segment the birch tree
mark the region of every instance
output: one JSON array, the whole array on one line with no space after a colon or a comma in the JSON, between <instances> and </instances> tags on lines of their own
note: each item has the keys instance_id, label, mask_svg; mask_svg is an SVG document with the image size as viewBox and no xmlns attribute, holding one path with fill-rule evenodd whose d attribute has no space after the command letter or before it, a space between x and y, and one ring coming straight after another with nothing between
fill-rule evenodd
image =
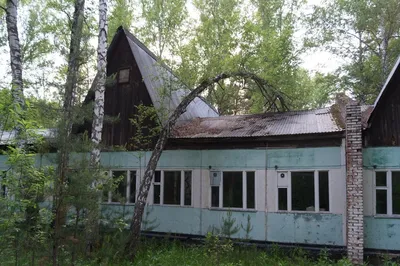
<instances>
[{"instance_id":1,"label":"birch tree","mask_svg":"<svg viewBox=\"0 0 400 266\"><path fill-rule=\"evenodd\" d=\"M18 8L19 0L6 0L6 8L2 7L6 13L6 19L7 31L10 54L10 61L12 73L12 87L11 89L13 101L13 106L12 108L15 114L15 120L17 120L16 127L18 137L19 147L20 145L20 137L23 132L24 127L22 121L23 115L23 111L25 107L23 89L22 68L21 47L18 34L18 28L17 24L18 20Z\"/></svg>"},{"instance_id":2,"label":"birch tree","mask_svg":"<svg viewBox=\"0 0 400 266\"><path fill-rule=\"evenodd\" d=\"M91 167L97 169L100 163L100 145L102 137L103 124L104 118L104 106L105 84L107 76L106 70L107 60L107 0L99 0L99 32L98 39L97 62L97 74L98 78L95 90L95 95L93 119L91 135L91 139L94 146L91 152ZM97 234L97 223L98 215L97 208L90 211L89 228L89 241L88 245L90 251Z\"/></svg>"},{"instance_id":3,"label":"birch tree","mask_svg":"<svg viewBox=\"0 0 400 266\"><path fill-rule=\"evenodd\" d=\"M130 227L130 235L127 243L125 247L127 253L134 261L140 241L141 226L145 207L152 180L159 160L164 149L171 131L180 115L184 113L189 104L199 95L205 90L211 86L221 81L228 79L235 79L250 80L257 84L258 88L270 96L269 98L269 104L274 105L277 110L280 111L288 110L288 107L285 102L285 97L265 80L252 73L240 72L236 72L232 73L223 73L213 78L206 79L186 96L170 116L165 124L162 128L157 142L152 153L148 163L142 180L140 186Z\"/></svg>"},{"instance_id":4,"label":"birch tree","mask_svg":"<svg viewBox=\"0 0 400 266\"><path fill-rule=\"evenodd\" d=\"M74 12L71 30L70 52L68 59L68 65L67 76L64 95L63 110L63 115L59 131L60 145L58 163L58 175L55 181L54 210L55 208L54 234L53 257L53 264L54 266L58 264L58 252L61 229L65 219L65 203L63 198L65 191L66 177L69 161L70 144L72 125L74 120L73 109L76 99L76 90L80 65L81 45L81 41L84 18L84 12L85 0L75 0Z\"/></svg>"}]
</instances>

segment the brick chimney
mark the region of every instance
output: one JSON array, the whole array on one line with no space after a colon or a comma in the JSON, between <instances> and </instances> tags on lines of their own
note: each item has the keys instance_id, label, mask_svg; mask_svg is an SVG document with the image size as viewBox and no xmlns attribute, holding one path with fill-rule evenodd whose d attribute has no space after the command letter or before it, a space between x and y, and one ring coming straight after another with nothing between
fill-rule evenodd
<instances>
[{"instance_id":1,"label":"brick chimney","mask_svg":"<svg viewBox=\"0 0 400 266\"><path fill-rule=\"evenodd\" d=\"M350 102L346 107L346 117L345 121L346 127L346 185L347 211L346 227L347 231L347 254L349 259L356 265L360 265L363 263L364 247L364 229L363 198L363 187L362 136L361 106L354 102Z\"/></svg>"}]
</instances>

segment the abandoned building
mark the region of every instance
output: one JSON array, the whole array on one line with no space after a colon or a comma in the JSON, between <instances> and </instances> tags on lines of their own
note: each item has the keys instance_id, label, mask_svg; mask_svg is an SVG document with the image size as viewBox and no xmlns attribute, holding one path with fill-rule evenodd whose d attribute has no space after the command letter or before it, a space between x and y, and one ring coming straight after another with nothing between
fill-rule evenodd
<instances>
[{"instance_id":1,"label":"abandoned building","mask_svg":"<svg viewBox=\"0 0 400 266\"><path fill-rule=\"evenodd\" d=\"M362 260L363 249L400 251L400 59L394 67L373 106L360 106L354 101L339 97L331 107L314 110L229 116L221 116L202 97L197 97L189 106L172 131L167 146L162 155L149 193L147 218L156 223L151 229L155 232L170 233L195 236L203 236L213 228L221 226L222 220L230 212L238 225L244 225L233 237L265 242L346 248L354 261ZM128 145L137 132L130 121L139 104L156 107L158 118L161 122L173 110L188 91L165 64L157 62L157 58L138 40L126 30L119 28L108 51L108 76L115 75L115 82L107 88L105 95L105 114L109 116L119 116L119 122L105 124L103 132L103 147L124 146L129 151L114 151L105 149L100 163L110 171L110 177L123 175L125 180L117 189L127 201L122 203L109 191L102 205L105 212L131 217L134 207L137 190L151 152L135 151L135 145ZM0 170L6 168L4 156L0 156ZM244 229L250 219L252 228L247 233ZM6 145L6 136L0 140L0 145Z\"/></svg>"}]
</instances>

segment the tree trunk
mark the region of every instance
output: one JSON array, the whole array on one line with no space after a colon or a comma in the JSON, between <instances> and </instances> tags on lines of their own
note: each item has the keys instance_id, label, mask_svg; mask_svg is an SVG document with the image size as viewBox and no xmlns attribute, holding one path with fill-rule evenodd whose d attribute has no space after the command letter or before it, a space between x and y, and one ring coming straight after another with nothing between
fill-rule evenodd
<instances>
[{"instance_id":1,"label":"tree trunk","mask_svg":"<svg viewBox=\"0 0 400 266\"><path fill-rule=\"evenodd\" d=\"M19 2L19 0L7 0L6 13L6 22L7 26L8 40L10 52L10 59L12 74L12 86L11 90L13 99L13 110L17 116L13 118L16 119L17 142L17 146L21 147L22 143L20 137L23 132L24 128L23 124L21 121L23 117L23 111L25 107L25 104L23 92L22 67L21 49L19 39L18 33L17 18L18 14L17 10Z\"/></svg>"},{"instance_id":2,"label":"tree trunk","mask_svg":"<svg viewBox=\"0 0 400 266\"><path fill-rule=\"evenodd\" d=\"M171 115L162 129L158 140L156 144L146 168L143 179L140 185L138 196L135 204L135 208L130 227L130 235L125 248L131 259L134 260L137 252L140 240L141 226L144 210L147 200L148 194L158 161L167 142L170 130L175 124L180 115L184 113L188 105L202 92L211 85L227 78L235 77L247 79L248 78L253 80L258 85L260 89L265 91L270 90L274 90L266 81L251 73L238 72L236 73L223 73L213 78L204 81L184 98ZM277 91L274 92L275 97L271 97L272 103L276 107L278 105L274 101L280 101L282 106L285 106L283 99Z\"/></svg>"},{"instance_id":3,"label":"tree trunk","mask_svg":"<svg viewBox=\"0 0 400 266\"><path fill-rule=\"evenodd\" d=\"M59 129L59 156L58 175L55 181L55 194L53 203L55 211L54 232L53 257L53 264L54 266L58 264L58 252L60 235L62 226L65 222L65 217L66 207L63 201L64 195L64 189L69 162L70 142L70 138L74 117L73 112L73 108L75 101L76 90L80 64L79 59L81 51L80 52L80 47L83 25L85 0L76 0L71 31L70 51L68 61L68 66L64 97L63 110L63 115L60 128Z\"/></svg>"},{"instance_id":4,"label":"tree trunk","mask_svg":"<svg viewBox=\"0 0 400 266\"><path fill-rule=\"evenodd\" d=\"M94 146L91 152L91 165L94 169L97 172L100 161L100 145L102 137L104 114L104 101L105 85L107 74L106 72L107 60L107 0L99 0L99 24L98 47L97 69L98 71L98 81L95 88L95 98L91 138ZM88 247L89 253L92 249L93 245L96 241L98 236L98 226L99 211L97 207L93 210L89 210L88 241Z\"/></svg>"}]
</instances>

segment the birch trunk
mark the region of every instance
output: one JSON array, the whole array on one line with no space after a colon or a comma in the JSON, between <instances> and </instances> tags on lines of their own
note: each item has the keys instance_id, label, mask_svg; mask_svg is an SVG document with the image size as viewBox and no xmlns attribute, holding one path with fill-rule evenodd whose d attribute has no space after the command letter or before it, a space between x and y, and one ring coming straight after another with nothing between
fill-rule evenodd
<instances>
[{"instance_id":1,"label":"birch trunk","mask_svg":"<svg viewBox=\"0 0 400 266\"><path fill-rule=\"evenodd\" d=\"M91 152L91 165L97 173L100 162L100 145L102 137L104 114L104 102L105 86L107 74L106 75L107 57L107 29L108 31L107 22L107 0L99 0L99 27L97 59L98 80L95 86L95 97L93 118L91 135L91 139L93 144L93 148ZM96 207L94 210L90 210L88 225L88 241L87 246L89 253L91 250L98 237L98 225L99 211Z\"/></svg>"},{"instance_id":2,"label":"birch trunk","mask_svg":"<svg viewBox=\"0 0 400 266\"><path fill-rule=\"evenodd\" d=\"M25 104L23 92L22 67L21 49L19 40L17 23L18 9L19 0L7 0L6 13L6 22L7 26L8 40L10 52L10 61L12 73L12 89L11 89L13 101L13 109L16 115L15 119L17 120L16 128L17 134L17 145L20 146L22 145L20 138L24 128L23 124L21 122L23 115L22 113L25 107Z\"/></svg>"},{"instance_id":3,"label":"birch trunk","mask_svg":"<svg viewBox=\"0 0 400 266\"><path fill-rule=\"evenodd\" d=\"M251 79L256 83L260 90L265 92L272 89L272 87L268 85L266 81L251 73L236 72L238 73L223 73L211 79L205 80L185 97L171 115L162 129L158 140L156 144L146 168L143 179L140 185L138 196L135 205L134 213L132 219L130 229L130 235L125 248L131 259L134 260L137 252L140 240L141 226L144 210L147 200L148 194L158 161L167 142L170 130L175 124L180 115L184 113L188 105L200 94L207 88L213 84L217 83L221 80L232 77L236 77L246 79ZM285 106L283 99L277 91L274 91L275 97L266 100L272 105L277 106L276 101L280 101L282 106Z\"/></svg>"},{"instance_id":4,"label":"birch trunk","mask_svg":"<svg viewBox=\"0 0 400 266\"><path fill-rule=\"evenodd\" d=\"M75 98L80 64L79 59L81 51L80 47L83 25L85 0L76 0L75 3L72 27L71 32L70 51L68 59L68 66L64 97L63 110L63 115L60 128L59 129L59 156L58 175L55 181L54 212L55 212L54 231L53 256L53 266L58 265L58 252L61 229L65 221L65 217L66 207L63 201L64 195L64 189L69 162L70 142L73 121L74 117L73 112L73 107L75 104L76 99Z\"/></svg>"}]
</instances>

